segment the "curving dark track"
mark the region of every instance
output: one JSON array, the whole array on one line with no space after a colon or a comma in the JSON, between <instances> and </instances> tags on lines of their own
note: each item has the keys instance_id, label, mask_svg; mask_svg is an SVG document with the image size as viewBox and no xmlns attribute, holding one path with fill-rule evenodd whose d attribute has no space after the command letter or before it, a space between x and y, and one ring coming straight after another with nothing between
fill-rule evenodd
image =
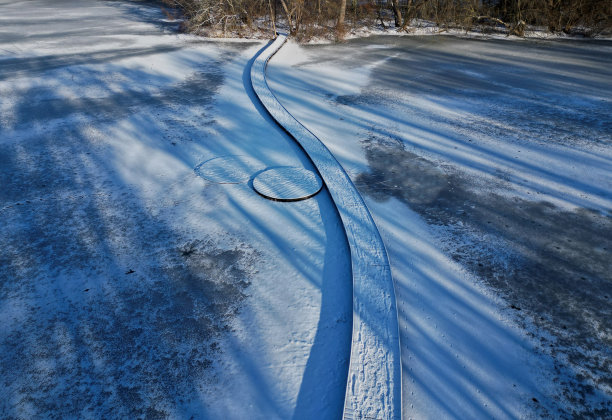
<instances>
[{"instance_id":1,"label":"curving dark track","mask_svg":"<svg viewBox=\"0 0 612 420\"><path fill-rule=\"evenodd\" d=\"M387 254L379 232L361 196L342 167L322 142L300 123L280 104L267 85L265 73L268 61L282 46L288 37L280 33L275 40L259 53L251 66L251 82L257 96L272 117L304 150L312 161L328 189L342 220L350 248L353 283L353 327L350 364L346 392L344 414L345 419L359 418L386 419L401 418L401 373L399 337L395 293Z\"/></svg>"}]
</instances>

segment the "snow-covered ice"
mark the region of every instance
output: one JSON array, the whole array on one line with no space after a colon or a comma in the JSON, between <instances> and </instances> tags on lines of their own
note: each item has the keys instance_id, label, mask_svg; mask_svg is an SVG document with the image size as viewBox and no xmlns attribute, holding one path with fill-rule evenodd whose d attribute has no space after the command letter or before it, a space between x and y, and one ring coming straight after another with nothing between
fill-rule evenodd
<instances>
[{"instance_id":1,"label":"snow-covered ice","mask_svg":"<svg viewBox=\"0 0 612 420\"><path fill-rule=\"evenodd\" d=\"M395 292L387 253L379 232L361 196L340 164L325 145L293 117L278 101L269 88L265 74L268 61L286 42L287 37L281 34L256 58L251 69L251 79L254 91L275 121L292 136L308 155L328 189L342 222L351 255L352 287L352 330L351 352L343 418L401 418L401 364L398 321Z\"/></svg>"},{"instance_id":2,"label":"snow-covered ice","mask_svg":"<svg viewBox=\"0 0 612 420\"><path fill-rule=\"evenodd\" d=\"M612 120L612 45L607 40L598 42L483 40L428 36L424 37L374 37L326 46L288 44L272 60L268 68L268 84L285 107L326 144L343 165L364 196L387 246L397 291L403 355L403 410L405 418L506 418L604 416L612 409L610 374L612 270L611 262L612 210Z\"/></svg>"},{"instance_id":3,"label":"snow-covered ice","mask_svg":"<svg viewBox=\"0 0 612 420\"><path fill-rule=\"evenodd\" d=\"M290 166L313 169L302 151L271 123L254 98L248 82L249 61L266 43L214 41L175 33L177 24L166 20L157 3L138 1L73 1L0 2L0 417L17 418L320 418L337 417L342 411L350 347L351 313L350 261L342 227L326 190L308 200L292 203L273 202L255 194L250 183L256 171L244 182L226 185L205 179L196 168L215 157L242 155L245 169Z\"/></svg>"},{"instance_id":4,"label":"snow-covered ice","mask_svg":"<svg viewBox=\"0 0 612 420\"><path fill-rule=\"evenodd\" d=\"M59 1L0 2L0 417L293 418L336 418L342 413L351 337L351 279L349 251L338 215L325 188L312 199L291 203L270 202L252 191L252 178L263 169L291 166L313 170L302 150L271 122L249 88L250 60L266 43L208 39L176 34L178 23L167 19L155 1ZM612 43L605 41L492 40L429 36L356 39L340 45L284 47L268 68L269 83L288 110L326 143L360 189L379 227L389 253L398 298L403 370L403 405L405 418L505 418L607 416L612 409L610 376L611 314L612 103ZM236 184L207 178L206 163L229 158ZM214 176L227 175L217 166Z\"/></svg>"}]
</instances>

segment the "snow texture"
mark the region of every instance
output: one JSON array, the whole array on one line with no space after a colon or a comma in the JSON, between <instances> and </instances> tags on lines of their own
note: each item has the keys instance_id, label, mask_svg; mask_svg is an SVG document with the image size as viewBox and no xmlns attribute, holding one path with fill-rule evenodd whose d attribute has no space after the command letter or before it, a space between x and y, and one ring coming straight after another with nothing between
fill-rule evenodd
<instances>
[{"instance_id":1,"label":"snow texture","mask_svg":"<svg viewBox=\"0 0 612 420\"><path fill-rule=\"evenodd\" d=\"M253 94L246 68L263 43L210 40L175 33L177 24L166 20L157 2L60 0L19 2L0 0L0 419L121 418L227 418L231 419L334 418L341 417L350 353L352 300L349 252L341 222L326 189L308 200L285 204L264 199L253 191L251 181L258 169L291 166L314 170L304 152L271 121ZM203 179L195 170L203 162L230 155L244 156L242 172L255 170L231 185Z\"/></svg>"},{"instance_id":2,"label":"snow texture","mask_svg":"<svg viewBox=\"0 0 612 420\"><path fill-rule=\"evenodd\" d=\"M312 171L301 168L287 167L266 170L257 175L253 180L253 187L256 192L265 197L273 200L284 201L296 201L310 198L315 195L322 189L323 185L322 181L318 175Z\"/></svg>"},{"instance_id":3,"label":"snow texture","mask_svg":"<svg viewBox=\"0 0 612 420\"><path fill-rule=\"evenodd\" d=\"M402 356L403 418L609 418L612 407L612 386L610 379L612 268L612 156L611 147L612 45L609 41L591 42L463 39L447 36L375 37L327 46L301 46L289 41L268 64L267 83L281 103L331 150L361 192L387 246L397 293Z\"/></svg>"},{"instance_id":4,"label":"snow texture","mask_svg":"<svg viewBox=\"0 0 612 420\"><path fill-rule=\"evenodd\" d=\"M345 418L377 418L385 419L401 417L401 373L399 347L399 336L395 293L386 251L378 230L363 200L343 168L320 140L296 120L278 101L267 86L265 73L268 60L285 44L286 36L280 33L272 44L256 58L251 70L251 78L255 92L273 118L295 139L306 152L314 164L326 185L342 219L350 248L353 282L353 326L351 356L344 414Z\"/></svg>"}]
</instances>

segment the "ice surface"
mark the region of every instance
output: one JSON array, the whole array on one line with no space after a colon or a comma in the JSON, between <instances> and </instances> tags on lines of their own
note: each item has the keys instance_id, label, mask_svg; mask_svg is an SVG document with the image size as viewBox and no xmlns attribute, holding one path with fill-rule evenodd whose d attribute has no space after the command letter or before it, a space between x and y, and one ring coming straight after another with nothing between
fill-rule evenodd
<instances>
[{"instance_id":1,"label":"ice surface","mask_svg":"<svg viewBox=\"0 0 612 420\"><path fill-rule=\"evenodd\" d=\"M342 167L324 144L289 113L278 101L267 85L265 73L268 61L285 43L286 35L279 34L275 40L256 58L251 69L251 80L255 93L275 121L286 130L308 155L327 187L342 222L349 246L351 258L353 303L352 336L349 370L343 418L401 418L401 377L399 333L395 292L386 251L379 232L361 196Z\"/></svg>"},{"instance_id":2,"label":"ice surface","mask_svg":"<svg viewBox=\"0 0 612 420\"><path fill-rule=\"evenodd\" d=\"M327 192L289 206L261 198L247 183L221 184L206 181L193 171L198 164L223 155L246 155L267 167L288 166L313 169L301 150L268 120L253 99L244 71L263 43L214 41L176 34L156 3L124 1L91 2L73 1L0 2L0 348L0 417L26 418L329 418L341 414L350 346L351 314L350 264L343 230Z\"/></svg>"},{"instance_id":3,"label":"ice surface","mask_svg":"<svg viewBox=\"0 0 612 420\"><path fill-rule=\"evenodd\" d=\"M295 201L310 198L319 192L323 185L319 176L312 171L301 168L285 167L281 168L274 168L264 171L255 177L253 181L253 187L256 192L269 199L281 201Z\"/></svg>"},{"instance_id":4,"label":"ice surface","mask_svg":"<svg viewBox=\"0 0 612 420\"><path fill-rule=\"evenodd\" d=\"M292 46L279 52L268 66L268 83L283 105L333 152L363 194L385 241L397 290L403 365L403 405L405 418L516 418L573 415L604 415L611 410L612 390L606 378L610 344L611 248L612 168L610 42L578 42L477 40L430 36L426 37L376 37L328 46Z\"/></svg>"},{"instance_id":5,"label":"ice surface","mask_svg":"<svg viewBox=\"0 0 612 420\"><path fill-rule=\"evenodd\" d=\"M219 183L242 183L247 182L255 176L259 172L265 168L265 165L260 161L247 156L231 155L227 156L217 157L201 163L194 168L195 173L208 181Z\"/></svg>"}]
</instances>

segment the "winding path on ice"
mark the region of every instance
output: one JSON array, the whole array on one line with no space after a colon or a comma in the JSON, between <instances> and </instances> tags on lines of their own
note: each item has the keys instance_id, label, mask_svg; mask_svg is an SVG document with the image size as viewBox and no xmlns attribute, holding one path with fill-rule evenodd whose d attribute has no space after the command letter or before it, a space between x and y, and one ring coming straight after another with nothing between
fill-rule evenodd
<instances>
[{"instance_id":1,"label":"winding path on ice","mask_svg":"<svg viewBox=\"0 0 612 420\"><path fill-rule=\"evenodd\" d=\"M388 419L401 417L401 377L400 350L397 311L394 287L388 258L381 236L362 198L343 168L323 143L290 114L280 103L268 87L265 74L268 61L280 49L287 39L286 35L279 34L276 39L265 47L254 60L251 69L251 83L257 96L276 123L282 128L302 147L313 163L327 187L342 220L350 248L353 283L353 325L350 364L345 400L344 418L381 418Z\"/></svg>"}]
</instances>

